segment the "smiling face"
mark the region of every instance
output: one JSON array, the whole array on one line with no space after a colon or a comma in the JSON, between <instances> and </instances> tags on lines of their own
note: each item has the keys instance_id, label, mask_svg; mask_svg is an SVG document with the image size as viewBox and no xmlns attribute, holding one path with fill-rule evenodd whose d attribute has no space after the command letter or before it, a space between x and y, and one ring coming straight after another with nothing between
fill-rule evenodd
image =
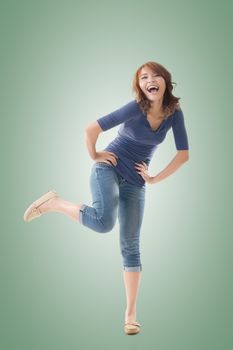
<instances>
[{"instance_id":1,"label":"smiling face","mask_svg":"<svg viewBox=\"0 0 233 350\"><path fill-rule=\"evenodd\" d=\"M150 100L153 104L153 102L157 103L158 102L162 104L163 98L164 93L166 89L166 84L165 80L162 76L155 72L151 69L146 66L141 69L141 70L139 74L138 81L140 87L143 92L149 101Z\"/></svg>"}]
</instances>

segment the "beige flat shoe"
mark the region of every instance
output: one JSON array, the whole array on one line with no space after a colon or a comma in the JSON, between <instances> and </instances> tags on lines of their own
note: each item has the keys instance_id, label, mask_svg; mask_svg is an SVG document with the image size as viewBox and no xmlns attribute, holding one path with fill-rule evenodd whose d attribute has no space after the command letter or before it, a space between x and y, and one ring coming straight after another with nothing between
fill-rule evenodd
<instances>
[{"instance_id":1,"label":"beige flat shoe","mask_svg":"<svg viewBox=\"0 0 233 350\"><path fill-rule=\"evenodd\" d=\"M132 322L129 322L125 323L124 328L125 333L129 335L134 334L136 334L140 332L140 327L141 325L136 321Z\"/></svg>"},{"instance_id":2,"label":"beige flat shoe","mask_svg":"<svg viewBox=\"0 0 233 350\"><path fill-rule=\"evenodd\" d=\"M24 221L29 222L36 218L41 216L42 214L39 209L39 206L50 199L56 197L60 196L59 195L55 190L51 190L47 192L35 201L27 208L24 214Z\"/></svg>"}]
</instances>

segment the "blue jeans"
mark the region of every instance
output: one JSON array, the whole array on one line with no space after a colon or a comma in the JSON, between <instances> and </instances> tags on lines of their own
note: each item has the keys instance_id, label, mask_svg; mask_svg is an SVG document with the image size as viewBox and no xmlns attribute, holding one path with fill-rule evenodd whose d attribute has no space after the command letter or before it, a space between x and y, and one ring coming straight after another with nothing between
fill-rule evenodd
<instances>
[{"instance_id":1,"label":"blue jeans","mask_svg":"<svg viewBox=\"0 0 233 350\"><path fill-rule=\"evenodd\" d=\"M115 225L118 213L120 233L119 237L121 254L123 259L123 269L127 271L142 271L142 266L140 256L140 230L143 217L145 201L145 184L141 186L131 184L125 180L122 176L117 173L113 165L103 162L96 162L92 168L90 178L90 184L92 196L92 206L82 204L79 213L79 220L81 224L99 233L106 233L111 231Z\"/></svg>"}]
</instances>

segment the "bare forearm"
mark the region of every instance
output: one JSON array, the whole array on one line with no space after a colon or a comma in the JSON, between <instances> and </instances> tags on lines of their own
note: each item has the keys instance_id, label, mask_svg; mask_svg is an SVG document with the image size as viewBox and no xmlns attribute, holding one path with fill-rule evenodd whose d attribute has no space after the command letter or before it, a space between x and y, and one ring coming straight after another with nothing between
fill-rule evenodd
<instances>
[{"instance_id":1,"label":"bare forearm","mask_svg":"<svg viewBox=\"0 0 233 350\"><path fill-rule=\"evenodd\" d=\"M185 163L188 159L183 157L178 154L177 154L165 168L160 172L157 175L153 176L153 183L156 183L163 180L164 179L169 176L177 170L181 165Z\"/></svg>"},{"instance_id":2,"label":"bare forearm","mask_svg":"<svg viewBox=\"0 0 233 350\"><path fill-rule=\"evenodd\" d=\"M96 144L99 134L94 131L95 130L89 129L87 128L85 131L85 140L86 144L90 157L94 160L96 156Z\"/></svg>"},{"instance_id":3,"label":"bare forearm","mask_svg":"<svg viewBox=\"0 0 233 350\"><path fill-rule=\"evenodd\" d=\"M118 156L111 152L103 150L104 151L97 152L96 149L96 144L99 134L103 131L97 121L93 121L85 130L85 140L87 148L91 158L97 162L103 162L114 165L117 165L117 160Z\"/></svg>"}]
</instances>

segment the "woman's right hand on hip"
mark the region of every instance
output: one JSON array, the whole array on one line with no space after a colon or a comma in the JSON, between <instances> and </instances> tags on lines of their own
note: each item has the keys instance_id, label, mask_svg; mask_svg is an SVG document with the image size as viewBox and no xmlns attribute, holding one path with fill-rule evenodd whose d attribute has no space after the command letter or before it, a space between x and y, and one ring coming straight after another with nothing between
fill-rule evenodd
<instances>
[{"instance_id":1,"label":"woman's right hand on hip","mask_svg":"<svg viewBox=\"0 0 233 350\"><path fill-rule=\"evenodd\" d=\"M116 166L117 164L117 160L118 156L111 152L107 151L103 151L99 152L96 152L96 156L94 160L96 162L104 162L108 164L110 164Z\"/></svg>"}]
</instances>

